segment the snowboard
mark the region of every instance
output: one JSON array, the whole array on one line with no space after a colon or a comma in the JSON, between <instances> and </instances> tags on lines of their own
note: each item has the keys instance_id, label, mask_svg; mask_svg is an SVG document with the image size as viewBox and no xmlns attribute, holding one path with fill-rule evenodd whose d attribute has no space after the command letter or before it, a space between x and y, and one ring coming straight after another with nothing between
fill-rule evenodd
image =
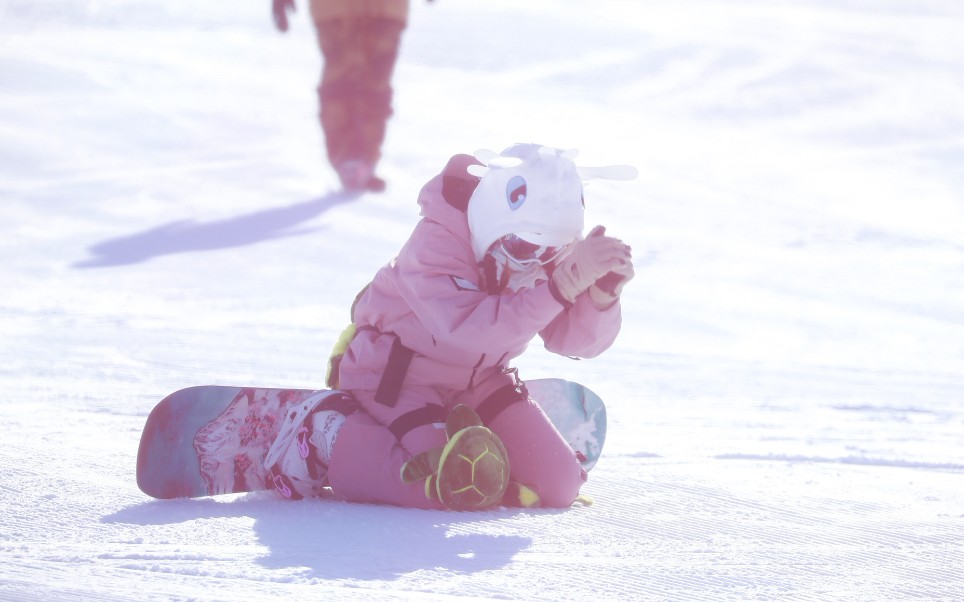
<instances>
[{"instance_id":1,"label":"snowboard","mask_svg":"<svg viewBox=\"0 0 964 602\"><path fill-rule=\"evenodd\" d=\"M263 464L268 449L277 436L287 409L320 392L306 389L247 388L221 386L197 386L176 391L158 403L148 416L139 445L136 476L139 489L155 498L199 497L273 489L273 485ZM537 402L576 453L586 470L590 470L599 458L606 435L606 409L600 397L580 384L560 379L537 379L526 382L530 397Z\"/></svg>"}]
</instances>

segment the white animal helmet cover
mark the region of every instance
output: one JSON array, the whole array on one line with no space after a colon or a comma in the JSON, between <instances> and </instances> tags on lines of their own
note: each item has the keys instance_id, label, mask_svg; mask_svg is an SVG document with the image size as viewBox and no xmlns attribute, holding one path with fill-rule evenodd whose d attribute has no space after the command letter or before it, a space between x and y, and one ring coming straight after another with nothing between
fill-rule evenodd
<instances>
[{"instance_id":1,"label":"white animal helmet cover","mask_svg":"<svg viewBox=\"0 0 964 602\"><path fill-rule=\"evenodd\" d=\"M584 226L583 180L598 178L625 180L636 178L636 170L628 166L614 166L598 168L577 168L573 161L578 151L557 149L535 144L516 144L499 154L486 150L477 151L474 156L485 165L469 165L468 172L481 178L467 204L467 216L473 250L477 260L481 260L492 244L504 236L514 234L535 245L564 246L581 238Z\"/></svg>"}]
</instances>

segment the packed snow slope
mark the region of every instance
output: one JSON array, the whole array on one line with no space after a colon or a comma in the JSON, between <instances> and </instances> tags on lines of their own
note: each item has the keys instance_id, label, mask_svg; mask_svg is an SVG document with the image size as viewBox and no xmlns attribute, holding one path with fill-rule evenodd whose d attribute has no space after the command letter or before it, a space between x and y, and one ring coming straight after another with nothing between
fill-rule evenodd
<instances>
[{"instance_id":1,"label":"packed snow slope","mask_svg":"<svg viewBox=\"0 0 964 602\"><path fill-rule=\"evenodd\" d=\"M322 63L303 1L286 36L273 30L267 2L0 0L0 600L522 599L527 600L958 600L964 598L964 74L964 6L957 0L702 0L650 1L462 0L415 1L395 76L397 95L382 170L390 186L385 194L344 199L324 158L314 89ZM634 183L595 182L587 190L587 220L632 243L638 276L625 288L623 333L600 359L577 362L549 354L536 343L518 365L526 378L561 376L585 383L602 395L610 410L610 439L584 490L597 504L560 511L429 512L323 501L286 502L266 493L215 499L155 501L138 491L133 474L140 430L153 404L175 389L202 384L321 387L328 350L346 321L353 294L394 254L417 220L416 192L454 154L523 141L581 148L581 164L631 163L641 171Z\"/></svg>"}]
</instances>

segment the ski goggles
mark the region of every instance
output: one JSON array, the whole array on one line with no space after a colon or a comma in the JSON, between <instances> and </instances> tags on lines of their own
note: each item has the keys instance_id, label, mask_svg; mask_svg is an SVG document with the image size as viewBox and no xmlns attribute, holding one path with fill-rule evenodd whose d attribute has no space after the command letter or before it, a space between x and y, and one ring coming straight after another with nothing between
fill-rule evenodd
<instances>
[{"instance_id":1,"label":"ski goggles","mask_svg":"<svg viewBox=\"0 0 964 602\"><path fill-rule=\"evenodd\" d=\"M515 234L508 234L497 241L508 259L519 266L525 267L535 264L545 265L556 259L568 249L570 245L555 246L539 245L525 240Z\"/></svg>"}]
</instances>

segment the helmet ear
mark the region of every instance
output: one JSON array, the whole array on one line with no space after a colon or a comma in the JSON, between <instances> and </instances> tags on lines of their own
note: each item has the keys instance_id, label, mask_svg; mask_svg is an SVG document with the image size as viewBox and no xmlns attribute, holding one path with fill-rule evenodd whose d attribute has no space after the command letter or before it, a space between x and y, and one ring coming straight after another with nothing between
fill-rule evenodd
<instances>
[{"instance_id":1,"label":"helmet ear","mask_svg":"<svg viewBox=\"0 0 964 602\"><path fill-rule=\"evenodd\" d=\"M482 179L468 172L469 167L475 165L479 166L483 165L479 160L469 154L459 154L451 157L442 173L442 194L446 202L461 212L466 213L469 200Z\"/></svg>"}]
</instances>

